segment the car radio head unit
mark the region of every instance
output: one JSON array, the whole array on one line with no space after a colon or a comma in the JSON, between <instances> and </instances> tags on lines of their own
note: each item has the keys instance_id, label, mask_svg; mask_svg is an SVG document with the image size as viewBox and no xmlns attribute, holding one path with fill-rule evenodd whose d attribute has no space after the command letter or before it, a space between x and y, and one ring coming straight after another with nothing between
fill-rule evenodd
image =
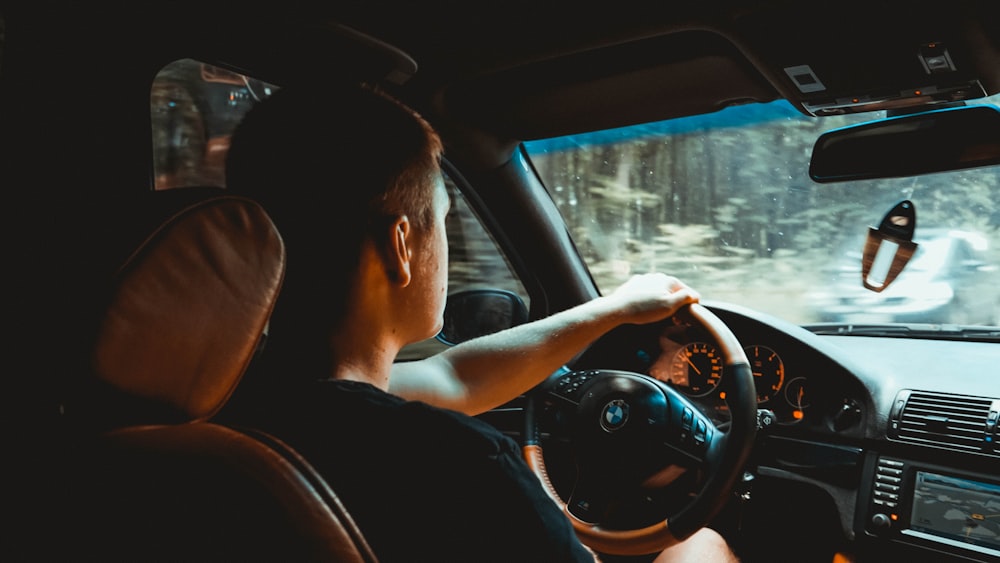
<instances>
[{"instance_id":1,"label":"car radio head unit","mask_svg":"<svg viewBox=\"0 0 1000 563\"><path fill-rule=\"evenodd\" d=\"M1000 556L1000 485L962 478L952 477L924 471L915 471L913 495L909 521L911 527L903 534L919 534L927 539L953 541L963 545L981 546L992 555Z\"/></svg>"},{"instance_id":2,"label":"car radio head unit","mask_svg":"<svg viewBox=\"0 0 1000 563\"><path fill-rule=\"evenodd\" d=\"M879 456L875 463L873 480L869 490L867 519L863 526L867 534L886 539L975 557L1000 558L1000 482L997 475L981 475L961 474L927 464Z\"/></svg>"}]
</instances>

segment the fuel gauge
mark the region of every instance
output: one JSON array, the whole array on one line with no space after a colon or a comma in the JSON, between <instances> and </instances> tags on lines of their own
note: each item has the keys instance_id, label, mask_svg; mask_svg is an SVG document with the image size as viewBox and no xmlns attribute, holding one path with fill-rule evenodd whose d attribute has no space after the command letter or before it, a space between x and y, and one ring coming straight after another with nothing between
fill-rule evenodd
<instances>
[{"instance_id":1,"label":"fuel gauge","mask_svg":"<svg viewBox=\"0 0 1000 563\"><path fill-rule=\"evenodd\" d=\"M789 381L785 388L785 398L788 404L793 407L792 415L795 421L803 420L804 412L810 405L810 393L807 387L807 379L804 377L798 377Z\"/></svg>"}]
</instances>

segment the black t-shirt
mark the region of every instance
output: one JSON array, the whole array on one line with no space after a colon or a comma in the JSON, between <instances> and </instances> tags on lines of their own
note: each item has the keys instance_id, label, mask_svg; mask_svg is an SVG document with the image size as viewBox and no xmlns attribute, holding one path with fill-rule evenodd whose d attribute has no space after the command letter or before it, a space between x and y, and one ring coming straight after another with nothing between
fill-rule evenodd
<instances>
[{"instance_id":1,"label":"black t-shirt","mask_svg":"<svg viewBox=\"0 0 1000 563\"><path fill-rule=\"evenodd\" d=\"M568 520L553 503L521 457L516 443L483 421L455 412L401 399L368 384L348 381L321 381L294 392L285 407L276 411L267 428L309 460L337 493L382 563L403 562L533 562L594 561L577 539Z\"/></svg>"}]
</instances>

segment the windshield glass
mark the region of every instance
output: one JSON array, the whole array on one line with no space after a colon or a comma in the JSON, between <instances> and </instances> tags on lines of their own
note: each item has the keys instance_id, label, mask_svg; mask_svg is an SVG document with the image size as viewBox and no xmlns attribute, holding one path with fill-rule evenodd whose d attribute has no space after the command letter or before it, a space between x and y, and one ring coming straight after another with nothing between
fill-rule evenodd
<instances>
[{"instance_id":1,"label":"windshield glass","mask_svg":"<svg viewBox=\"0 0 1000 563\"><path fill-rule=\"evenodd\" d=\"M711 114L580 135L527 142L524 147L566 222L601 291L609 291L633 274L657 270L673 274L699 290L704 299L737 303L798 323L949 323L975 325L1000 325L1000 209L1000 167L987 167L913 177L818 184L808 177L810 152L817 137L825 131L884 117L884 112L815 118L804 116L785 101L734 107ZM861 279L861 256L867 228L878 225L890 209L905 199L915 204L917 250L910 264L888 288L878 293L865 289ZM997 96L979 102L997 104Z\"/></svg>"}]
</instances>

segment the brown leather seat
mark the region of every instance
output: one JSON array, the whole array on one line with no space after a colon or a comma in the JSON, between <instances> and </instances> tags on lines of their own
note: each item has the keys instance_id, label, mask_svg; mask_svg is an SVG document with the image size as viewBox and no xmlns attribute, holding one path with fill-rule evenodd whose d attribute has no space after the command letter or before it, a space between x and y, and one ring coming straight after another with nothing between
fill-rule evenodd
<instances>
[{"instance_id":1,"label":"brown leather seat","mask_svg":"<svg viewBox=\"0 0 1000 563\"><path fill-rule=\"evenodd\" d=\"M67 451L63 520L65 534L60 551L69 560L273 561L278 560L375 561L365 540L332 491L302 458L274 437L254 430L230 427L212 421L238 384L259 345L280 288L285 266L284 245L268 216L254 201L223 194L187 206L165 219L117 271L95 344L89 390L67 406L90 426Z\"/></svg>"}]
</instances>

